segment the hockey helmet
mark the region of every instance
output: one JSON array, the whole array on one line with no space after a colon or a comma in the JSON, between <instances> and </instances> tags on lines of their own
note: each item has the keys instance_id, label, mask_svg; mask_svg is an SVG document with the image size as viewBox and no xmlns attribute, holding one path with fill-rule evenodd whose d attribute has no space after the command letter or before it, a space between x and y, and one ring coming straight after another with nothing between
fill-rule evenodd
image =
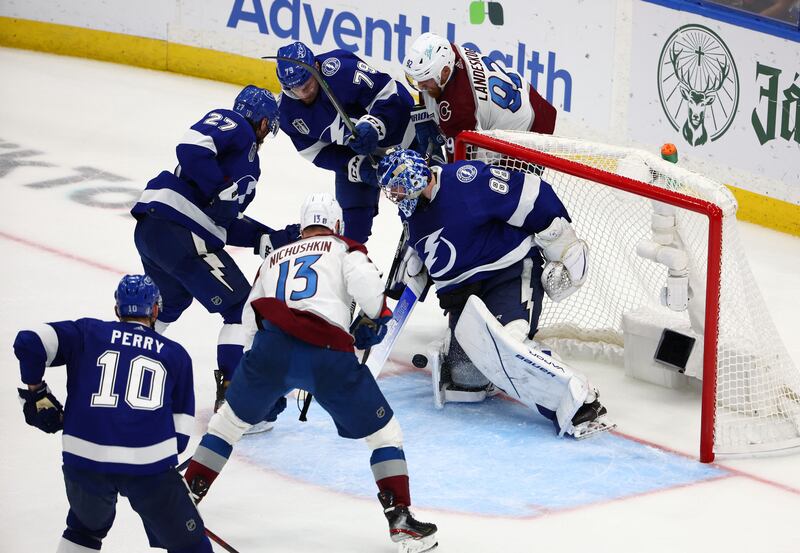
<instances>
[{"instance_id":1,"label":"hockey helmet","mask_svg":"<svg viewBox=\"0 0 800 553\"><path fill-rule=\"evenodd\" d=\"M119 316L141 318L153 316L153 305L161 306L161 296L158 288L149 275L126 275L120 281L114 295Z\"/></svg>"},{"instance_id":2,"label":"hockey helmet","mask_svg":"<svg viewBox=\"0 0 800 553\"><path fill-rule=\"evenodd\" d=\"M444 67L449 67L451 77L455 63L455 53L449 41L445 38L430 32L426 32L421 35L413 42L405 59L403 65L407 80L415 89L419 90L417 83L431 79L442 89L446 83L441 81L441 75Z\"/></svg>"},{"instance_id":3,"label":"hockey helmet","mask_svg":"<svg viewBox=\"0 0 800 553\"><path fill-rule=\"evenodd\" d=\"M264 117L268 120L269 128L270 133L274 136L277 132L279 127L279 117L278 104L275 97L270 91L258 87L254 85L248 85L237 96L234 103L233 111L239 113L254 124L258 125Z\"/></svg>"},{"instance_id":4,"label":"hockey helmet","mask_svg":"<svg viewBox=\"0 0 800 553\"><path fill-rule=\"evenodd\" d=\"M278 79L284 91L288 91L293 88L301 86L311 78L311 74L307 69L296 63L286 60L278 59L276 70ZM298 41L282 47L278 49L277 56L301 61L313 66L315 59L313 52L302 42Z\"/></svg>"},{"instance_id":5,"label":"hockey helmet","mask_svg":"<svg viewBox=\"0 0 800 553\"><path fill-rule=\"evenodd\" d=\"M344 233L344 226L342 210L337 201L330 193L313 193L306 198L301 208L301 213L300 224L301 230L307 227L316 225L323 226L340 235Z\"/></svg>"},{"instance_id":6,"label":"hockey helmet","mask_svg":"<svg viewBox=\"0 0 800 553\"><path fill-rule=\"evenodd\" d=\"M412 215L418 202L418 197L427 186L431 172L423 156L414 150L406 149L399 149L389 152L380 160L377 171L379 183L387 197L399 206L400 210L408 217Z\"/></svg>"}]
</instances>

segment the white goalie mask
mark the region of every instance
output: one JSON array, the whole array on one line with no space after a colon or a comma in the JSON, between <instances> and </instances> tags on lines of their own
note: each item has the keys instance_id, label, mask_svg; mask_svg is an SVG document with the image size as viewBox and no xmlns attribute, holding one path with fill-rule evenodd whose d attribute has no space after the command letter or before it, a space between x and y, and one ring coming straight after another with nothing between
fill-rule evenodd
<instances>
[{"instance_id":1,"label":"white goalie mask","mask_svg":"<svg viewBox=\"0 0 800 553\"><path fill-rule=\"evenodd\" d=\"M301 212L300 225L302 230L310 226L323 226L340 235L344 233L344 226L342 210L335 198L329 193L315 193L308 196L301 207Z\"/></svg>"},{"instance_id":2,"label":"white goalie mask","mask_svg":"<svg viewBox=\"0 0 800 553\"><path fill-rule=\"evenodd\" d=\"M455 63L455 52L447 39L433 33L427 32L419 36L412 44L402 64L408 81L415 89L419 90L417 83L431 79L435 82L438 87L443 88L447 81L441 83L441 75L444 67L449 67L451 77Z\"/></svg>"}]
</instances>

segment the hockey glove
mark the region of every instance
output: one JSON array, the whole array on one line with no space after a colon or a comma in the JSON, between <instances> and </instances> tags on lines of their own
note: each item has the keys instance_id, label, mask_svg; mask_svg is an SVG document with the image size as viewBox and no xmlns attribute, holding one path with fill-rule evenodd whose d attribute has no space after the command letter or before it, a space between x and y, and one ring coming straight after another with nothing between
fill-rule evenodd
<instances>
[{"instance_id":1,"label":"hockey glove","mask_svg":"<svg viewBox=\"0 0 800 553\"><path fill-rule=\"evenodd\" d=\"M572 295L585 281L588 270L588 247L585 241L578 239L570 223L561 216L552 221L548 228L538 233L534 238L547 262L544 267L541 279L544 290L553 301L558 302Z\"/></svg>"},{"instance_id":2,"label":"hockey glove","mask_svg":"<svg viewBox=\"0 0 800 553\"><path fill-rule=\"evenodd\" d=\"M387 332L387 325L391 321L393 313L386 305L384 300L384 305L379 315L374 320L362 313L360 317L355 320L351 326L351 333L354 337L355 341L355 348L363 350L378 344L382 341Z\"/></svg>"},{"instance_id":3,"label":"hockey glove","mask_svg":"<svg viewBox=\"0 0 800 553\"><path fill-rule=\"evenodd\" d=\"M368 159L363 155L358 155L351 158L348 164L348 178L350 182L357 183L363 183L379 189L378 176L377 178L376 168L372 166Z\"/></svg>"},{"instance_id":4,"label":"hockey glove","mask_svg":"<svg viewBox=\"0 0 800 553\"><path fill-rule=\"evenodd\" d=\"M355 131L348 139L347 144L352 150L358 154L365 155L370 154L377 148L379 140L385 137L386 132L384 123L376 117L366 114L360 118L355 127Z\"/></svg>"},{"instance_id":5,"label":"hockey glove","mask_svg":"<svg viewBox=\"0 0 800 553\"><path fill-rule=\"evenodd\" d=\"M442 150L447 140L440 130L432 115L426 110L424 106L417 106L412 112L412 119L415 125L415 135L418 147L419 153L433 159L442 160L443 156Z\"/></svg>"},{"instance_id":6,"label":"hockey glove","mask_svg":"<svg viewBox=\"0 0 800 553\"><path fill-rule=\"evenodd\" d=\"M205 210L206 214L218 225L226 228L238 217L240 204L239 202L238 185L234 183L224 189L213 199Z\"/></svg>"},{"instance_id":7,"label":"hockey glove","mask_svg":"<svg viewBox=\"0 0 800 553\"><path fill-rule=\"evenodd\" d=\"M63 408L61 404L51 392L45 382L42 382L41 387L36 390L18 388L19 396L23 404L23 411L26 423L39 429L47 433L55 433L63 428Z\"/></svg>"},{"instance_id":8,"label":"hockey glove","mask_svg":"<svg viewBox=\"0 0 800 553\"><path fill-rule=\"evenodd\" d=\"M262 234L257 243L253 251L265 259L273 251L283 246L296 241L300 238L300 224L289 224L284 229L274 231L270 233Z\"/></svg>"},{"instance_id":9,"label":"hockey glove","mask_svg":"<svg viewBox=\"0 0 800 553\"><path fill-rule=\"evenodd\" d=\"M191 459L184 475L184 478L189 489L192 497L195 503L199 503L204 498L213 482L220 473L194 460L195 458Z\"/></svg>"}]
</instances>

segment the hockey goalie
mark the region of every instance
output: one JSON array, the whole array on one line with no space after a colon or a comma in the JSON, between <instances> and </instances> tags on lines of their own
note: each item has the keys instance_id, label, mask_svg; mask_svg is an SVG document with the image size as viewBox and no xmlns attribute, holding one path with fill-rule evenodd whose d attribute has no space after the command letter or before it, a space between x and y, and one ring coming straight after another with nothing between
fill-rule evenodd
<instances>
[{"instance_id":1,"label":"hockey goalie","mask_svg":"<svg viewBox=\"0 0 800 553\"><path fill-rule=\"evenodd\" d=\"M381 160L378 170L379 181L386 195L399 206L401 220L408 228L409 253L403 270L406 278L418 278L418 273L426 270L435 285L439 303L448 316L450 334L433 357L434 401L439 408L449 401L481 401L499 389L554 422L558 436L569 435L579 439L614 426L605 421L606 409L598 400L598 392L585 377L544 351L532 340L545 292L553 301L562 301L579 289L588 274L588 245L576 236L566 209L550 185L536 175L505 170L477 161L464 161L430 168L422 156L411 150L397 150Z\"/></svg>"}]
</instances>

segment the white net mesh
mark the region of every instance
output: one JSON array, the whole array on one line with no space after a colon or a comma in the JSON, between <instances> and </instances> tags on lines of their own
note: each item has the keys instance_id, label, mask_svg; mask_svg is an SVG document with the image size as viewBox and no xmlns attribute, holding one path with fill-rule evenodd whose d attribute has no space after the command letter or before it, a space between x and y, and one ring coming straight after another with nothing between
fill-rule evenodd
<instances>
[{"instance_id":1,"label":"white net mesh","mask_svg":"<svg viewBox=\"0 0 800 553\"><path fill-rule=\"evenodd\" d=\"M783 346L753 278L737 231L735 199L726 187L647 152L523 132L495 131L481 133L499 140L489 149L467 146L467 156L514 170L533 172L537 167L521 155L503 155L502 141L638 180L647 184L711 202L723 211L721 284L716 374L717 383L713 449L715 453L748 453L800 447L800 374ZM661 305L660 296L667 277L667 267L636 254L638 242L653 239L653 202L643 196L618 190L606 184L583 179L546 167L541 177L552 185L568 209L578 236L589 242L590 264L588 280L578 292L560 304L545 299L537 339L560 345L598 343L597 351L623 348L622 317L644 307L662 320L682 324L697 334L700 349L706 323L705 306L709 224L707 216L678 208L675 213L675 236L678 245L688 254L689 282L694 295L687 310L678 313ZM702 379L700 369L690 376Z\"/></svg>"}]
</instances>

